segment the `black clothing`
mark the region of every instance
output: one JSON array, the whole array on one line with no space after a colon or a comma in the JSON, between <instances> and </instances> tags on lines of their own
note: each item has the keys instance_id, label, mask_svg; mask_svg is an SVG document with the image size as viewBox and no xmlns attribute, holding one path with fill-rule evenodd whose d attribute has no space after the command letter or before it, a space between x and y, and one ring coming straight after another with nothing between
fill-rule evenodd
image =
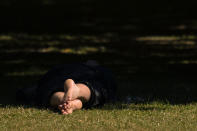
<instances>
[{"instance_id":1,"label":"black clothing","mask_svg":"<svg viewBox=\"0 0 197 131\"><path fill-rule=\"evenodd\" d=\"M48 71L42 78L38 83L38 85L35 91L35 103L41 106L49 106L49 100L53 93L60 91L64 92L64 83L66 79L73 79L75 83L81 83L86 84L89 88L91 92L91 96L89 101L87 103L83 104L83 108L87 108L99 106L103 105L104 103L113 102L116 100L116 85L112 74L108 69L98 66L93 66L85 64L69 64L65 65L57 66L56 67Z\"/></svg>"}]
</instances>

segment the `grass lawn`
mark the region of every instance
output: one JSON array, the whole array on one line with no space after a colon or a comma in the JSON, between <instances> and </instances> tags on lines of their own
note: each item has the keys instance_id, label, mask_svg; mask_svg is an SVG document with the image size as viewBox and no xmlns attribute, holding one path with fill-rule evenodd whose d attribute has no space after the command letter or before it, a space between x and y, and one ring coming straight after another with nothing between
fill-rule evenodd
<instances>
[{"instance_id":1,"label":"grass lawn","mask_svg":"<svg viewBox=\"0 0 197 131\"><path fill-rule=\"evenodd\" d=\"M1 130L8 130L12 129L23 130L174 130L197 130L197 105L196 103L185 105L175 105L163 104L159 102L154 102L147 104L139 104L117 105L112 105L114 106L107 105L101 109L82 110L74 112L73 114L65 116L45 109L28 108L20 107L21 106L16 107L8 106L0 109L0 126Z\"/></svg>"},{"instance_id":2,"label":"grass lawn","mask_svg":"<svg viewBox=\"0 0 197 131\"><path fill-rule=\"evenodd\" d=\"M1 85L0 92L0 130L174 130L197 130L197 107L196 90L197 84L195 75L197 62L196 55L196 36L187 36L183 35L171 36L126 36L125 34L117 36L117 34L107 33L93 35L67 34L38 34L40 35L17 33L9 33L5 34L0 34L0 66L1 70L0 81ZM65 116L53 111L49 109L39 109L34 107L22 106L16 104L15 97L15 93L17 89L25 87L34 83L48 70L55 65L76 62L82 62L91 59L96 60L113 71L116 77L118 86L118 92L121 98L128 96L133 97L139 97L145 100L141 103L134 100L129 104L124 104L118 103L115 105L106 105L99 109L82 110L74 112L73 114Z\"/></svg>"}]
</instances>

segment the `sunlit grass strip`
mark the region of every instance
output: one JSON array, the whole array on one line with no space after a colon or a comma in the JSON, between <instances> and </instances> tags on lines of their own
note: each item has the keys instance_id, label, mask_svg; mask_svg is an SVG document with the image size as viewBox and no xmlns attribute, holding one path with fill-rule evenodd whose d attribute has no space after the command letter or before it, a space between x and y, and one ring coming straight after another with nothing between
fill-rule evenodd
<instances>
[{"instance_id":1,"label":"sunlit grass strip","mask_svg":"<svg viewBox=\"0 0 197 131\"><path fill-rule=\"evenodd\" d=\"M183 35L185 36L145 36L137 37L136 40L139 41L172 41L183 40L187 40L185 39L189 40L193 40L197 39L197 36L191 35L187 35L189 36Z\"/></svg>"},{"instance_id":2,"label":"sunlit grass strip","mask_svg":"<svg viewBox=\"0 0 197 131\"><path fill-rule=\"evenodd\" d=\"M179 61L170 61L167 63L172 64L197 64L197 60L183 60Z\"/></svg>"},{"instance_id":3,"label":"sunlit grass strip","mask_svg":"<svg viewBox=\"0 0 197 131\"><path fill-rule=\"evenodd\" d=\"M147 36L143 37L137 37L136 40L139 41L165 41L163 40L168 41L180 40L181 38L182 37L174 36Z\"/></svg>"},{"instance_id":4,"label":"sunlit grass strip","mask_svg":"<svg viewBox=\"0 0 197 131\"><path fill-rule=\"evenodd\" d=\"M9 34L5 35L0 35L0 41L17 40L25 41L27 40L36 41L34 40L39 41L49 41L48 44L49 42L52 46L53 43L56 44L61 41L77 41L84 42L101 43L107 43L111 42L111 39L109 37L103 36L87 35L73 35L67 34L51 35L45 35L47 34L37 35L21 34ZM50 42L50 41L55 41L51 43Z\"/></svg>"},{"instance_id":5,"label":"sunlit grass strip","mask_svg":"<svg viewBox=\"0 0 197 131\"><path fill-rule=\"evenodd\" d=\"M0 35L0 42L1 40L6 41L13 40L14 38L12 36L8 35Z\"/></svg>"},{"instance_id":6,"label":"sunlit grass strip","mask_svg":"<svg viewBox=\"0 0 197 131\"><path fill-rule=\"evenodd\" d=\"M86 54L91 53L102 52L106 52L106 48L101 46L102 47L93 47L83 46L85 47L72 48L68 48L60 49L52 47L40 49L39 48L38 52L46 53L47 52L58 52L66 54Z\"/></svg>"},{"instance_id":7,"label":"sunlit grass strip","mask_svg":"<svg viewBox=\"0 0 197 131\"><path fill-rule=\"evenodd\" d=\"M179 49L192 48L197 45L196 38L197 40L197 37L195 36L140 36L142 37L138 37L134 40L141 42L145 42L145 44L150 45L169 45L173 46L177 45L176 46L175 48ZM178 45L183 45L181 46Z\"/></svg>"},{"instance_id":8,"label":"sunlit grass strip","mask_svg":"<svg viewBox=\"0 0 197 131\"><path fill-rule=\"evenodd\" d=\"M91 53L102 52L102 53L107 51L108 50L104 47L102 46L100 47L81 47L74 49L69 48L60 50L61 53L65 53L76 54L86 54Z\"/></svg>"},{"instance_id":9,"label":"sunlit grass strip","mask_svg":"<svg viewBox=\"0 0 197 131\"><path fill-rule=\"evenodd\" d=\"M65 54L84 54L95 53L100 52L104 53L102 52L107 52L107 50L104 46L96 47L82 46L84 47L72 48L65 48L61 49L56 47L50 47L38 49L30 49L32 48L28 49L29 48L21 49L16 49L4 50L2 51L8 53L21 52L31 52L46 53L57 52Z\"/></svg>"}]
</instances>

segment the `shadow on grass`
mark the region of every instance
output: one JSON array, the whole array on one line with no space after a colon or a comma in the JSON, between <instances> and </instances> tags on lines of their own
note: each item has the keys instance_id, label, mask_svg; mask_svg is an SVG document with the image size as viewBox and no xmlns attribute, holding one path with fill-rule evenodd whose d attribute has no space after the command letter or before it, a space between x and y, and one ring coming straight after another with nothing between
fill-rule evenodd
<instances>
[{"instance_id":1,"label":"shadow on grass","mask_svg":"<svg viewBox=\"0 0 197 131\"><path fill-rule=\"evenodd\" d=\"M60 42L59 35L49 35L49 39L44 36L36 36L26 34L21 37L19 33L0 37L5 40L0 41L2 46L0 56L1 60L0 65L1 69L1 74L0 83L1 81L0 103L5 104L15 104L15 94L16 90L32 84L39 80L43 74L47 72L49 69L58 64L63 64L79 62L83 62L89 59L97 60L102 65L112 69L115 75L118 85L118 92L120 97L131 96L131 97L136 96L150 98L145 101L154 101L158 99L162 101L168 101L172 104L183 104L197 101L196 97L197 85L195 74L197 73L196 56L196 44L192 45L182 44L184 45L179 45L180 49L172 43L180 42L184 42L184 40L180 35L179 38L158 38L157 36L148 38L141 38L142 41L135 40L139 37L129 40L127 36L125 39L123 35L118 37L124 41L115 40L117 41L112 41L110 40L116 37L112 37L107 43L98 42L105 49L103 50L98 49L97 40L106 39L105 36L90 36L88 37L75 35L77 39L70 39L70 41ZM80 42L79 40L86 40L84 39L93 40L92 44L84 42ZM87 50L87 48L77 48L78 46L92 48L98 50ZM54 50L43 50L43 48L48 48L50 47L57 48ZM50 45L51 40L59 42L59 44L54 44ZM154 44L155 40L148 40L150 39L157 39L158 44ZM162 45L162 42L168 42L168 45ZM188 40L196 40L196 38L188 38ZM10 40L6 40L9 36L13 38ZM171 41L164 39L176 39ZM42 40L37 41L38 37Z\"/></svg>"},{"instance_id":2,"label":"shadow on grass","mask_svg":"<svg viewBox=\"0 0 197 131\"><path fill-rule=\"evenodd\" d=\"M15 94L16 90L30 85L37 82L44 73L57 64L62 64L83 62L90 59L96 60L102 65L110 69L114 72L118 86L118 91L120 98L124 99L125 96L148 98L144 101L156 101L154 100L168 101L172 104L183 104L197 101L196 95L197 89L196 72L197 74L197 39L196 35L197 31L197 27L196 8L192 2L187 2L191 6L187 6L179 1L179 5L175 2L163 4L152 2L145 2L146 4L142 6L141 2L136 1L132 2L127 1L122 3L111 1L106 2L102 1L87 1L76 2L62 2L65 4L33 5L25 6L18 3L0 7L1 12L4 12L1 17L0 52L0 69L1 67L0 81L1 85L0 90L0 103L5 104L15 104Z\"/></svg>"}]
</instances>

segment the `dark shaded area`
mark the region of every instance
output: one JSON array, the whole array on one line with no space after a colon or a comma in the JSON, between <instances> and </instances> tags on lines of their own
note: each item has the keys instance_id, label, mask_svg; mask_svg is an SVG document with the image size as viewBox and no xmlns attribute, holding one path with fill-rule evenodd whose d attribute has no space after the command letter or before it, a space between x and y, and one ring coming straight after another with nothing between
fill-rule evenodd
<instances>
[{"instance_id":1,"label":"dark shaded area","mask_svg":"<svg viewBox=\"0 0 197 131\"><path fill-rule=\"evenodd\" d=\"M169 33L174 35L176 33L180 34L180 30L176 30L176 26L184 29L184 25L191 30L185 30L184 33L194 33L196 30L196 1L192 0L189 2L174 0L176 1L157 1L153 0L149 1L138 1L136 0L132 1L128 0L122 1L114 1L110 0L106 1L91 0L69 1L65 1L45 0L28 2L23 0L19 1L3 0L0 5L0 11L4 13L1 14L1 31L5 32L10 31L16 31L18 32L23 31L31 33L33 32L37 33L39 32L50 33L54 32L67 33L78 33L82 34L86 33L93 34L98 34L106 32L112 32L128 34L129 33L136 34L140 33L141 36L144 33L154 34L158 35L159 34Z\"/></svg>"},{"instance_id":2,"label":"dark shaded area","mask_svg":"<svg viewBox=\"0 0 197 131\"><path fill-rule=\"evenodd\" d=\"M4 0L0 2L1 19L0 24L0 61L1 73L0 80L1 84L0 103L6 104L15 102L14 98L15 92L18 88L21 88L33 83L37 80L49 69L55 65L76 62L82 62L91 59L96 60L105 66L113 70L116 76L119 87L119 91L121 98L129 95L142 97L148 101L158 100L167 101L174 104L196 102L197 83L196 78L197 68L197 30L196 1L192 0L188 2L184 1L162 1L131 1L127 0L123 1L84 0L72 1L36 0L31 2L22 0L20 2L15 0Z\"/></svg>"}]
</instances>

